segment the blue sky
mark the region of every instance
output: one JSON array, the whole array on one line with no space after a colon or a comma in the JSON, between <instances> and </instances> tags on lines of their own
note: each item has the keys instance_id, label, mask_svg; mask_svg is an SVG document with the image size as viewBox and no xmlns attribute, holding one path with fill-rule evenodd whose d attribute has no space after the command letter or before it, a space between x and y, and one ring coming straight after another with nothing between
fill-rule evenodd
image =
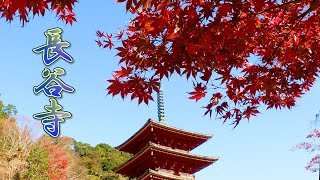
<instances>
[{"instance_id":1,"label":"blue sky","mask_svg":"<svg viewBox=\"0 0 320 180\"><path fill-rule=\"evenodd\" d=\"M61 127L62 135L73 137L78 141L86 142L95 145L99 143L107 143L113 146L119 145L133 134L150 118L157 120L156 103L138 106L137 101L123 100L119 97L106 96L107 79L111 77L111 73L118 68L118 59L115 55L116 51L98 48L94 41L96 37L95 31L116 32L118 27L124 27L131 17L125 11L124 4L116 4L112 1L100 1L80 1L76 6L75 11L78 22L72 26L66 25L59 21L50 13L43 17L35 17L23 29L18 20L10 24L1 19L0 39L3 41L0 45L1 58L0 84L1 99L6 103L15 104L19 112L18 117L24 116L31 119L34 113L44 112L43 106L49 104L49 98L42 93L34 96L32 89L43 81L41 73L44 68L40 55L33 53L31 49L45 43L45 37L43 33L48 29L56 27L62 28L64 32L62 38L72 44L66 51L75 59L73 65L61 60L49 67L63 67L67 73L62 79L77 90L74 94L64 94L62 99L57 101L67 110L73 114L73 119L67 119ZM182 78L174 76L170 81L164 79L163 86L165 101L165 110L166 120L169 125L184 129L215 135L212 139L193 151L194 153L211 156L220 156L219 161L196 174L198 180L227 180L231 179L244 180L309 180L317 178L317 174L309 172L304 169L311 156L303 151L289 151L294 145L305 140L306 136L311 129L309 123L315 117L315 113L320 109L319 93L320 83L316 83L309 93L298 100L298 105L291 110L262 110L262 114L251 119L249 123L244 120L236 129L213 118L203 117L204 109L200 109L207 101L196 102L188 100L188 93L192 87L192 83Z\"/></svg>"}]
</instances>

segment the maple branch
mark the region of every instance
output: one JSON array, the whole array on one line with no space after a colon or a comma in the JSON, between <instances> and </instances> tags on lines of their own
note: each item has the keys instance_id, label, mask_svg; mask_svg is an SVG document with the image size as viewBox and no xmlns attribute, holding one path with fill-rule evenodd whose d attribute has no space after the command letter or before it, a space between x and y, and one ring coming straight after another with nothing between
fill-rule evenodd
<instances>
[{"instance_id":1,"label":"maple branch","mask_svg":"<svg viewBox=\"0 0 320 180\"><path fill-rule=\"evenodd\" d=\"M277 8L281 8L288 5L292 3L300 2L302 0L294 0L296 1L292 1L285 3L281 4L277 6L271 7L262 11L255 13L251 15L246 16L242 18L236 18L232 20L228 21L225 22L236 22L251 18L264 13Z\"/></svg>"},{"instance_id":2,"label":"maple branch","mask_svg":"<svg viewBox=\"0 0 320 180\"><path fill-rule=\"evenodd\" d=\"M311 11L313 10L311 9L317 1L319 2L319 0L314 0L313 1L313 3L307 11L297 17L298 18L299 18L297 22L295 24L290 30L278 44L276 48L273 51L269 58L271 60L274 55L279 49L284 41L288 38L291 33L300 23L305 16Z\"/></svg>"},{"instance_id":3,"label":"maple branch","mask_svg":"<svg viewBox=\"0 0 320 180\"><path fill-rule=\"evenodd\" d=\"M212 84L210 85L214 88L207 88L210 89L214 89L212 90L220 89L224 89L224 90L228 88L223 88L223 87Z\"/></svg>"},{"instance_id":4,"label":"maple branch","mask_svg":"<svg viewBox=\"0 0 320 180\"><path fill-rule=\"evenodd\" d=\"M310 12L316 9L317 7L318 9L319 4L319 0L313 0L312 6L311 4L307 11L302 14L298 16L298 18L301 17L301 20Z\"/></svg>"},{"instance_id":5,"label":"maple branch","mask_svg":"<svg viewBox=\"0 0 320 180\"><path fill-rule=\"evenodd\" d=\"M277 6L272 7L257 13L254 15L258 15L264 13L273 9L280 8L281 8L288 5L292 3L295 3L300 1L302 0L294 0L296 1L292 1L285 3L281 4Z\"/></svg>"}]
</instances>

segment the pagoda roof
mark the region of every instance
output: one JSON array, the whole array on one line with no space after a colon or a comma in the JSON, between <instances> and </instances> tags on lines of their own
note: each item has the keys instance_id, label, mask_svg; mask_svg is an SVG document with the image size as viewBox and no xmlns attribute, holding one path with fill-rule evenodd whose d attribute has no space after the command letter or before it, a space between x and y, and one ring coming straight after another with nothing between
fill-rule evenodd
<instances>
[{"instance_id":1,"label":"pagoda roof","mask_svg":"<svg viewBox=\"0 0 320 180\"><path fill-rule=\"evenodd\" d=\"M149 141L154 141L153 138L159 138L170 137L176 141L178 141L186 145L178 148L189 151L197 147L212 137L212 135L199 133L194 132L181 129L170 126L164 123L157 122L151 119L149 119L144 125L143 127L139 129L136 133L120 145L115 147L121 151L127 152L133 154L137 153L140 149L144 147ZM159 142L158 143L166 146L166 144L161 144L163 143ZM159 137L153 137L157 135Z\"/></svg>"},{"instance_id":2,"label":"pagoda roof","mask_svg":"<svg viewBox=\"0 0 320 180\"><path fill-rule=\"evenodd\" d=\"M146 172L136 179L139 180L164 180L162 179L171 180L195 180L195 178L194 176L180 175L175 175L171 173L163 171L158 171L150 169L149 168Z\"/></svg>"},{"instance_id":3,"label":"pagoda roof","mask_svg":"<svg viewBox=\"0 0 320 180\"><path fill-rule=\"evenodd\" d=\"M182 172L190 174L193 174L208 166L219 159L218 157L213 157L203 156L191 154L186 151L174 149L153 143L149 142L141 151L134 155L131 159L121 166L116 169L115 168L115 172L132 178L134 177L138 177L145 173L146 170L160 168L170 170L175 170L179 169L178 172Z\"/></svg>"}]
</instances>

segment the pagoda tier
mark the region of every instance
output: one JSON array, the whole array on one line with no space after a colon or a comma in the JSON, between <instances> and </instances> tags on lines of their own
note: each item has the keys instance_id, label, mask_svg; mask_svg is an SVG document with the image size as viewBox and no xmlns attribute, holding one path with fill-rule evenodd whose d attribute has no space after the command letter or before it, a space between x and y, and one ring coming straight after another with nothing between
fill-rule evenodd
<instances>
[{"instance_id":1,"label":"pagoda tier","mask_svg":"<svg viewBox=\"0 0 320 180\"><path fill-rule=\"evenodd\" d=\"M166 170L154 170L148 169L143 175L137 178L137 180L165 180L163 179L170 180L195 180L195 176L194 175L182 174L178 176L171 172Z\"/></svg>"},{"instance_id":2,"label":"pagoda tier","mask_svg":"<svg viewBox=\"0 0 320 180\"><path fill-rule=\"evenodd\" d=\"M149 173L143 176L142 175L150 169L161 169L170 170L174 172L171 179L174 179L174 176L181 176L181 171L184 174L189 174L191 175L213 163L219 159L215 157L200 156L188 153L187 151L174 149L164 146L150 142L137 153L127 162L121 166L116 169L115 172L132 178L137 177L141 177L140 179L150 178ZM154 174L154 170L150 174L155 177L162 177L158 175L153 175ZM163 179L168 179L167 177ZM164 176L164 173L161 174Z\"/></svg>"},{"instance_id":3,"label":"pagoda tier","mask_svg":"<svg viewBox=\"0 0 320 180\"><path fill-rule=\"evenodd\" d=\"M149 141L165 146L170 147L174 149L179 149L187 151L190 151L202 144L212 137L211 135L202 134L184 130L173 127L163 123L156 122L150 119L149 119L145 125L130 138L122 144L116 148L122 151L127 152L133 154L135 154L141 150Z\"/></svg>"}]
</instances>

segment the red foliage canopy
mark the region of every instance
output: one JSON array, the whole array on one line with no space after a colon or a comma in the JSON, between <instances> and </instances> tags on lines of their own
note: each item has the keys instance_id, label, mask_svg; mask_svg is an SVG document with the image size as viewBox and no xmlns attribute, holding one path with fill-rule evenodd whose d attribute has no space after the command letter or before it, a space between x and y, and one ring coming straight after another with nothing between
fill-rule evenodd
<instances>
[{"instance_id":1,"label":"red foliage canopy","mask_svg":"<svg viewBox=\"0 0 320 180\"><path fill-rule=\"evenodd\" d=\"M75 20L76 22L75 15L73 12L73 7L76 1L78 0L0 0L0 11L1 17L5 17L6 21L11 21L13 20L15 15L19 16L21 22L24 27L25 23L29 21L29 13L32 11L33 16L42 14L40 15L44 16L45 15L45 11L48 10L52 11L56 11L56 14L62 21L72 24Z\"/></svg>"},{"instance_id":2,"label":"red foliage canopy","mask_svg":"<svg viewBox=\"0 0 320 180\"><path fill-rule=\"evenodd\" d=\"M118 2L126 2L127 10L136 15L124 31L118 31L116 38L97 30L98 37L97 44L105 48L113 48L113 38L120 39L122 43L117 49L121 67L109 81L108 93L114 95L120 94L122 98L131 95L131 99L138 98L138 103L152 101L151 92L158 91L159 79L168 78L175 73L194 80L194 89L190 94L190 99L198 100L206 96L212 97L207 105L205 114L211 114L213 110L225 121L232 118L236 127L243 118L249 118L259 113L258 107L264 105L268 108L290 108L295 105L297 99L312 86L319 71L320 63L320 33L319 0L284 0L280 1L270 0L174 0L118 0Z\"/></svg>"},{"instance_id":3,"label":"red foliage canopy","mask_svg":"<svg viewBox=\"0 0 320 180\"><path fill-rule=\"evenodd\" d=\"M249 118L259 113L258 107L265 104L267 108L290 108L295 105L297 99L313 85L320 68L319 39L319 0L246 0L242 1L234 0L116 0L120 2L126 2L126 9L136 15L124 32L120 31L114 36L97 31L98 38L97 44L102 47L111 49L114 45L111 39L115 38L123 42L118 48L121 67L109 81L108 93L114 95L120 94L122 98L131 95L131 100L137 98L139 103L143 102L147 103L153 99L151 93L158 90L159 80L175 73L195 80L194 89L190 94L190 99L199 100L209 94L210 100L206 106L206 114L212 114L213 109L226 121L233 118L235 126L244 118ZM14 16L18 15L23 25L29 21L29 13L45 15L45 10L56 11L56 15L65 22L71 24L76 21L73 11L73 6L76 0L0 0L0 14L8 21L13 20Z\"/></svg>"}]
</instances>

